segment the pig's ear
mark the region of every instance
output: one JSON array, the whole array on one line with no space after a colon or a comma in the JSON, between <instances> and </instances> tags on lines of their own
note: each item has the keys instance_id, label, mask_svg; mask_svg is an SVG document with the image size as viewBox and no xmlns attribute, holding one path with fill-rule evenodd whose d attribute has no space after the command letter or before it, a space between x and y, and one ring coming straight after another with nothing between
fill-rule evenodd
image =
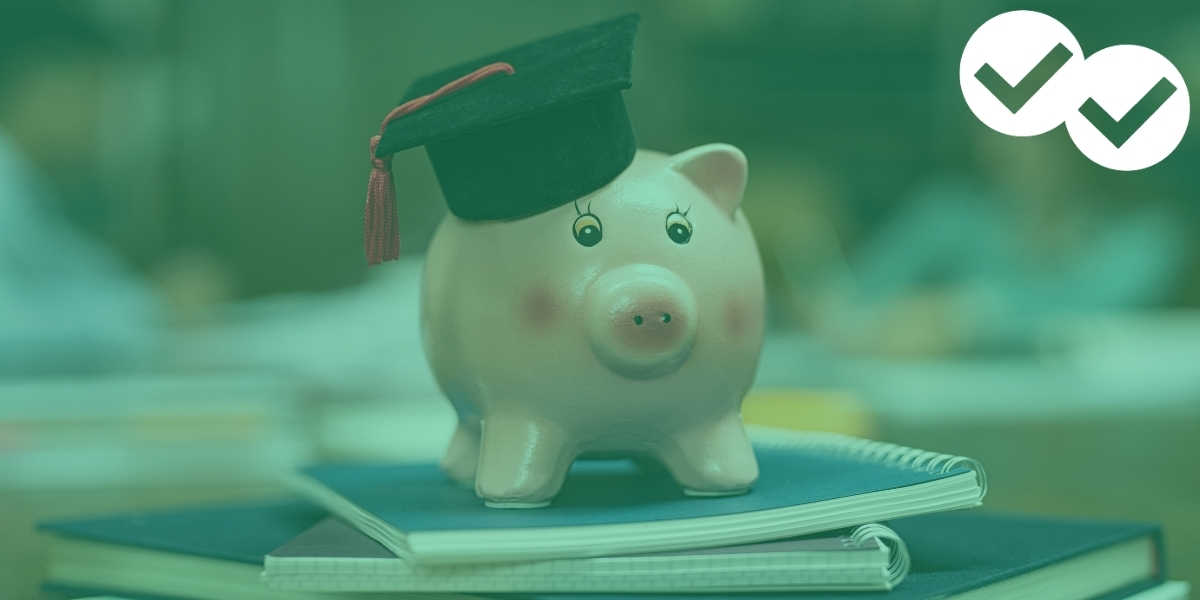
<instances>
[{"instance_id":1,"label":"pig's ear","mask_svg":"<svg viewBox=\"0 0 1200 600\"><path fill-rule=\"evenodd\" d=\"M697 147L671 157L671 161L668 168L686 177L728 215L732 217L740 204L744 193L747 177L748 167L745 155L736 147L726 144L715 143Z\"/></svg>"}]
</instances>

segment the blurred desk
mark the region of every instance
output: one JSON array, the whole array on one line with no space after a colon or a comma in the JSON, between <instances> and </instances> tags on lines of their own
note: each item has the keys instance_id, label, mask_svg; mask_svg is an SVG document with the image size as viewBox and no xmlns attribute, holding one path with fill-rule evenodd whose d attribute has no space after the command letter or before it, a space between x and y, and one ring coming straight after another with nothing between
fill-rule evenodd
<instances>
[{"instance_id":1,"label":"blurred desk","mask_svg":"<svg viewBox=\"0 0 1200 600\"><path fill-rule=\"evenodd\" d=\"M882 420L882 438L890 442L973 457L986 466L990 486L983 510L1039 513L1067 517L1152 521L1163 524L1169 578L1189 581L1195 588L1200 582L1200 435L1200 420L1197 416L1094 418L1082 416L1075 419L1060 418L1022 421L1004 420L921 424L911 421Z\"/></svg>"},{"instance_id":2,"label":"blurred desk","mask_svg":"<svg viewBox=\"0 0 1200 600\"><path fill-rule=\"evenodd\" d=\"M284 471L315 458L307 415L310 400L305 388L294 380L269 374L236 373L232 374L154 374L57 377L0 380L0 489L100 488L213 484L226 485L273 481Z\"/></svg>"},{"instance_id":3,"label":"blurred desk","mask_svg":"<svg viewBox=\"0 0 1200 600\"><path fill-rule=\"evenodd\" d=\"M23 600L44 597L39 588L46 571L47 540L34 530L39 520L282 495L279 476L297 464L315 459L306 407L310 403L306 389L294 380L262 373L87 376L0 380L0 598Z\"/></svg>"},{"instance_id":4,"label":"blurred desk","mask_svg":"<svg viewBox=\"0 0 1200 600\"><path fill-rule=\"evenodd\" d=\"M948 359L850 359L832 354L811 339L800 336L773 336L767 340L756 386L770 388L819 388L849 393L871 413L882 441L975 458L986 467L991 487L983 510L1030 512L1070 517L1154 521L1164 525L1169 576L1200 586L1200 400L1200 316L1186 313L1084 320L1055 331L1049 347L1039 355Z\"/></svg>"}]
</instances>

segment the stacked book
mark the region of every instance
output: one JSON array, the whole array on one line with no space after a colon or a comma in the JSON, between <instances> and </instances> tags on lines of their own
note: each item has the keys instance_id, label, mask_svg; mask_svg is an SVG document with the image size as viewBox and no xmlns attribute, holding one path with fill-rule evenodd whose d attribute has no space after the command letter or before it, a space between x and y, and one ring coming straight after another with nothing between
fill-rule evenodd
<instances>
[{"instance_id":1,"label":"stacked book","mask_svg":"<svg viewBox=\"0 0 1200 600\"><path fill-rule=\"evenodd\" d=\"M130 598L273 599L510 597L550 600L600 600L600 595L778 596L784 594L807 598L1005 598L1174 600L1187 597L1186 585L1165 582L1160 530L1151 525L1039 519L956 510L979 506L987 490L983 468L969 459L830 434L754 430L761 477L749 494L722 498L690 498L656 465L629 461L578 461L551 507L526 510L487 509L474 493L447 480L435 465L331 464L306 469L289 479L291 487L308 502L283 501L42 524L54 537L48 588L73 596L106 593Z\"/></svg>"}]
</instances>

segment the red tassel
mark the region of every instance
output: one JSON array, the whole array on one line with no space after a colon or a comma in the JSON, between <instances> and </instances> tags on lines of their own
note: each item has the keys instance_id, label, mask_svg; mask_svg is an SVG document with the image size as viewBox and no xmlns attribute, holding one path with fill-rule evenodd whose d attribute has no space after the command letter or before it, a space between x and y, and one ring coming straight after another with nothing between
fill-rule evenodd
<instances>
[{"instance_id":1,"label":"red tassel","mask_svg":"<svg viewBox=\"0 0 1200 600\"><path fill-rule=\"evenodd\" d=\"M373 136L370 141L372 168L370 176L364 218L364 247L369 266L374 266L386 261L398 259L400 244L395 191L391 168L391 155L380 158L375 157L375 150L380 140L380 136Z\"/></svg>"},{"instance_id":2,"label":"red tassel","mask_svg":"<svg viewBox=\"0 0 1200 600\"><path fill-rule=\"evenodd\" d=\"M498 62L486 66L447 84L433 93L416 98L392 110L382 122L379 135L373 136L370 141L370 152L372 165L364 214L364 248L369 266L374 266L386 261L398 259L400 244L396 194L391 169L391 155L379 156L375 152L387 125L393 120L422 108L433 100L466 87L482 79L498 73L512 74L515 70L509 63Z\"/></svg>"}]
</instances>

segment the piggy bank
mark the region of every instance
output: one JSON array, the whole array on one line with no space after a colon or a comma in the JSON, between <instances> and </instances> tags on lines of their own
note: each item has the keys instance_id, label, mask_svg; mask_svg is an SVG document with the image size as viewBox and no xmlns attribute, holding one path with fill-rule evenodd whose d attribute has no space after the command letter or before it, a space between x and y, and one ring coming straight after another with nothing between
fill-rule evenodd
<instances>
[{"instance_id":1,"label":"piggy bank","mask_svg":"<svg viewBox=\"0 0 1200 600\"><path fill-rule=\"evenodd\" d=\"M639 149L629 167L608 185L574 202L525 218L505 221L467 221L451 215L443 221L428 249L422 295L422 333L432 371L459 415L457 429L441 465L449 477L471 485L488 506L514 508L545 506L558 492L574 459L586 454L642 456L659 460L688 495L732 495L748 490L758 476L757 462L741 421L739 406L752 381L760 351L764 324L764 286L762 268L752 232L740 208L748 167L743 152L729 145L711 143L673 156Z\"/></svg>"}]
</instances>

